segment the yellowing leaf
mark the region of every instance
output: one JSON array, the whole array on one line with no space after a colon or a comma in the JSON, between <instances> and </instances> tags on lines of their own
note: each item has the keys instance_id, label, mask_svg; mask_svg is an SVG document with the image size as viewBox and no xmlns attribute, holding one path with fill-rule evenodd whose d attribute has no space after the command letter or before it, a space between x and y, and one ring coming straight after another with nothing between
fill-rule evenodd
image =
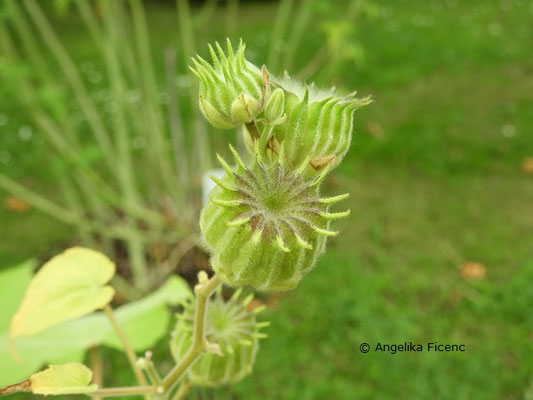
<instances>
[{"instance_id":1,"label":"yellowing leaf","mask_svg":"<svg viewBox=\"0 0 533 400\"><path fill-rule=\"evenodd\" d=\"M461 266L461 274L465 280L480 280L485 278L487 273L486 268L483 264L476 262L469 261L465 263Z\"/></svg>"},{"instance_id":2,"label":"yellowing leaf","mask_svg":"<svg viewBox=\"0 0 533 400\"><path fill-rule=\"evenodd\" d=\"M67 250L63 253L53 258L42 267L34 277L27 290L21 305L11 321L10 330L11 339L21 336L28 336L33 335L59 323L86 315L104 307L111 301L114 295L114 289L109 286L103 286L111 279L115 272L115 266L109 258L99 252L85 248L77 247Z\"/></svg>"},{"instance_id":3,"label":"yellowing leaf","mask_svg":"<svg viewBox=\"0 0 533 400\"><path fill-rule=\"evenodd\" d=\"M5 205L7 209L17 212L22 213L28 211L31 207L29 203L22 199L12 196L10 196L5 199Z\"/></svg>"},{"instance_id":4,"label":"yellowing leaf","mask_svg":"<svg viewBox=\"0 0 533 400\"><path fill-rule=\"evenodd\" d=\"M31 384L31 389L34 394L49 395L78 394L82 394L91 393L97 390L97 384L89 385L92 378L92 374L91 370L82 364L78 363L68 363L70 364L57 365L51 366L45 370L35 374L30 378Z\"/></svg>"},{"instance_id":5,"label":"yellowing leaf","mask_svg":"<svg viewBox=\"0 0 533 400\"><path fill-rule=\"evenodd\" d=\"M533 174L533 157L527 157L529 158L525 158L522 163L522 167L524 172L529 174Z\"/></svg>"}]
</instances>

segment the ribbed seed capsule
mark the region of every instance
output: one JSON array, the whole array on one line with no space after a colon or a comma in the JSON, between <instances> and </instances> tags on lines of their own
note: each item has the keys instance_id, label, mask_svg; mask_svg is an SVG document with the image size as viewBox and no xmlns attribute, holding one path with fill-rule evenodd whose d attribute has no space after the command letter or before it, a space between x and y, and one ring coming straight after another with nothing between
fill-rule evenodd
<instances>
[{"instance_id":1,"label":"ribbed seed capsule","mask_svg":"<svg viewBox=\"0 0 533 400\"><path fill-rule=\"evenodd\" d=\"M209 302L206 317L206 338L209 343L218 345L221 354L217 354L208 352L203 354L188 371L188 378L193 385L202 386L216 386L236 383L251 373L259 347L258 340L267 336L259 331L261 327L269 324L265 322L257 322L256 317L257 312L248 310L247 305L251 298L239 299L241 291L237 291L231 299L225 302L219 290ZM180 314L171 338L170 346L173 357L178 363L185 355L193 342L194 301L185 304L184 312Z\"/></svg>"},{"instance_id":2,"label":"ribbed seed capsule","mask_svg":"<svg viewBox=\"0 0 533 400\"><path fill-rule=\"evenodd\" d=\"M244 58L245 45L241 42L235 54L228 38L227 45L227 55L218 43L215 44L216 50L210 45L209 49L211 54L213 65L199 56L193 59L194 68L190 68L199 81L199 106L206 119L216 127L223 129L233 128L252 121L262 110L266 95L264 78L262 71Z\"/></svg>"},{"instance_id":3,"label":"ribbed seed capsule","mask_svg":"<svg viewBox=\"0 0 533 400\"><path fill-rule=\"evenodd\" d=\"M307 180L302 174L309 160L305 160L299 168L286 170L284 153L282 144L278 160L272 163L264 163L257 154L251 166L245 166L236 151L232 148L238 166L234 170L219 156L220 161L227 173L223 179L214 179L218 186L211 192L211 202L204 207L200 220L200 226L206 246L211 255L211 265L225 283L231 286L241 286L248 285L259 291L285 291L294 288L305 274L311 270L319 257L325 251L327 237L337 235L330 228L331 220L347 216L350 212L334 213L329 212L330 204L345 197L324 199L319 197L319 183L326 176L329 166L322 170L319 176Z\"/></svg>"},{"instance_id":4,"label":"ribbed seed capsule","mask_svg":"<svg viewBox=\"0 0 533 400\"><path fill-rule=\"evenodd\" d=\"M342 97L332 91L321 91L312 86L303 86L287 77L277 82L286 92L285 112L287 116L285 122L275 127L274 132L277 141L285 141L287 158L294 165L298 165L304 161L305 157L310 156L309 165L305 171L305 175L310 176L319 174L321 170L327 166L334 168L339 164L347 152L351 142L353 130L353 117L355 110L370 103L370 98L357 99L354 94Z\"/></svg>"}]
</instances>

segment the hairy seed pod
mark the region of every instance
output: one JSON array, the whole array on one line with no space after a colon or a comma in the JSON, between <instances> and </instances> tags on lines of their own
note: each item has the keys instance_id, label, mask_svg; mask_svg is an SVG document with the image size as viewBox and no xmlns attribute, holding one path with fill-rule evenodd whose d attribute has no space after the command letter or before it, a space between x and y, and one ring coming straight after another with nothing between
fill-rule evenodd
<instances>
[{"instance_id":1,"label":"hairy seed pod","mask_svg":"<svg viewBox=\"0 0 533 400\"><path fill-rule=\"evenodd\" d=\"M265 338L265 334L259 332L260 328L269 324L268 322L257 322L256 315L261 309L249 311L247 307L253 296L249 296L242 300L238 299L242 291L236 291L230 300L224 301L219 289L209 302L206 317L206 338L211 347L216 346L216 351L206 352L195 362L188 372L188 378L193 385L200 386L218 386L236 383L251 373L259 347L258 339ZM180 314L171 338L170 345L173 356L177 363L183 358L192 344L195 308L194 300L184 303L184 311Z\"/></svg>"},{"instance_id":2,"label":"hairy seed pod","mask_svg":"<svg viewBox=\"0 0 533 400\"><path fill-rule=\"evenodd\" d=\"M285 141L287 159L295 165L301 164L307 156L310 156L309 165L304 172L308 177L320 174L321 170L327 166L334 168L339 164L347 152L351 143L353 128L353 117L355 110L370 103L370 98L359 99L355 98L355 93L344 97L336 94L334 90L328 91L317 90L314 86L303 86L289 78L285 78L275 82L286 91L285 112L287 117L284 123L277 125L273 131L278 142Z\"/></svg>"},{"instance_id":3,"label":"hairy seed pod","mask_svg":"<svg viewBox=\"0 0 533 400\"><path fill-rule=\"evenodd\" d=\"M199 103L200 109L207 120L217 128L226 129L233 128L252 121L262 110L266 95L264 74L261 70L246 60L244 56L245 45L241 42L235 54L228 38L227 45L227 55L218 43L215 43L216 50L209 44L209 49L212 57L213 65L199 56L193 58L194 68L190 68L199 81Z\"/></svg>"},{"instance_id":4,"label":"hairy seed pod","mask_svg":"<svg viewBox=\"0 0 533 400\"><path fill-rule=\"evenodd\" d=\"M329 198L320 198L319 185L328 172L329 167L324 168L318 177L306 179L302 174L310 159L305 160L298 169L286 169L283 143L279 151L279 158L274 162L263 162L257 150L255 159L249 167L245 165L235 150L231 148L238 166L234 170L219 156L219 160L227 173L223 179L212 177L218 186L211 192L209 204L204 207L200 220L200 227L206 247L211 254L211 265L225 283L231 286L249 285L259 291L285 291L294 288L305 274L312 269L318 258L325 250L327 237L337 235L330 228L331 220L349 216L349 211L335 213L329 211L330 204L346 198L348 194Z\"/></svg>"}]
</instances>

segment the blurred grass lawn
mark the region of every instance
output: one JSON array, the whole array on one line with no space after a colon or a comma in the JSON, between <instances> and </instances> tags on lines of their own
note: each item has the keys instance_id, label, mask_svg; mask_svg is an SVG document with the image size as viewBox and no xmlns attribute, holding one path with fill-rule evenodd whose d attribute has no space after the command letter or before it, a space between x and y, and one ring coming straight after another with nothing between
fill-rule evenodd
<instances>
[{"instance_id":1,"label":"blurred grass lawn","mask_svg":"<svg viewBox=\"0 0 533 400\"><path fill-rule=\"evenodd\" d=\"M522 160L533 155L533 6L529 1L421 0L388 2L381 0L382 17L361 23L358 32L367 57L363 66L346 66L338 85L357 90L363 95L373 94L376 103L357 113L356 134L352 150L329 184L332 190L352 192L348 205L353 212L317 268L267 316L272 322L268 339L263 342L254 375L231 390L238 399L522 399L533 377L533 176L521 171ZM1 264L46 250L69 232L35 211L21 215L0 210ZM465 343L466 353L361 354L357 348L361 342L378 343L416 342ZM272 5L248 6L252 22L260 13L265 19L243 37L253 46L261 40L261 28L273 11ZM461 264L473 260L486 266L486 277L477 281L466 281L461 274ZM160 7L150 9L151 25L163 29L170 17ZM32 165L37 149L14 165ZM307 42L315 46L320 37L312 35ZM18 175L25 179L32 175L22 168ZM87 37L76 37L80 48ZM254 62L265 61L255 53ZM25 114L15 116L23 123Z\"/></svg>"}]
</instances>

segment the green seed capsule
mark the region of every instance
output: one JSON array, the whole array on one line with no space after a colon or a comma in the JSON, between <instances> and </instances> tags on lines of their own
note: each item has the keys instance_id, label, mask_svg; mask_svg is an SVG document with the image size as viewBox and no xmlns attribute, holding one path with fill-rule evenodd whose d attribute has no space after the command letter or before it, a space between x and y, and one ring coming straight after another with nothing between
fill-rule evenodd
<instances>
[{"instance_id":1,"label":"green seed capsule","mask_svg":"<svg viewBox=\"0 0 533 400\"><path fill-rule=\"evenodd\" d=\"M257 312L248 310L246 306L251 301L251 296L241 301L239 297L241 292L237 291L231 299L225 302L219 290L209 302L206 317L206 338L210 344L217 345L220 349L219 354L211 352L203 353L188 371L188 378L193 385L202 386L218 386L236 383L251 373L259 347L258 339L266 337L266 335L258 331L261 327L269 324L265 322L257 322L256 317ZM183 313L179 315L170 343L171 351L174 358L178 363L185 355L193 342L194 301L186 304Z\"/></svg>"},{"instance_id":2,"label":"green seed capsule","mask_svg":"<svg viewBox=\"0 0 533 400\"><path fill-rule=\"evenodd\" d=\"M327 237L337 235L330 228L331 220L347 216L350 212L333 213L329 211L330 204L347 196L339 196L335 198L319 198L319 184L330 168L324 168L319 176L308 179L303 176L303 171L308 164L308 158L297 169L287 169L283 143L277 161L269 163L262 161L257 152L254 162L248 167L242 161L236 151L232 148L238 166L234 170L219 156L220 161L227 173L223 179L212 178L218 185L211 193L210 203L204 207L200 220L200 226L206 247L211 254L211 265L225 283L231 286L241 286L248 285L259 291L285 291L294 288L306 273L313 268L318 258L325 250Z\"/></svg>"},{"instance_id":3,"label":"green seed capsule","mask_svg":"<svg viewBox=\"0 0 533 400\"><path fill-rule=\"evenodd\" d=\"M233 128L252 121L262 110L266 94L263 72L244 58L245 45L241 43L235 54L230 41L227 40L227 55L218 43L215 44L216 50L211 46L209 46L213 62L213 66L199 56L193 59L194 68L190 68L199 81L199 107L206 119L216 127L223 129Z\"/></svg>"},{"instance_id":4,"label":"green seed capsule","mask_svg":"<svg viewBox=\"0 0 533 400\"><path fill-rule=\"evenodd\" d=\"M319 174L321 170L327 166L334 168L339 164L347 152L351 142L353 130L353 117L355 110L370 103L370 99L356 99L354 94L342 97L332 91L321 91L312 86L303 86L292 80L288 78L277 81L278 85L285 90L285 112L287 116L285 122L275 127L274 132L276 140L285 142L287 157L295 166L302 163L306 157L310 156L309 165L304 172L306 176L313 176Z\"/></svg>"},{"instance_id":5,"label":"green seed capsule","mask_svg":"<svg viewBox=\"0 0 533 400\"><path fill-rule=\"evenodd\" d=\"M266 121L274 125L279 125L285 121L284 107L285 99L285 95L283 90L279 88L274 90L265 106L264 114Z\"/></svg>"}]
</instances>

